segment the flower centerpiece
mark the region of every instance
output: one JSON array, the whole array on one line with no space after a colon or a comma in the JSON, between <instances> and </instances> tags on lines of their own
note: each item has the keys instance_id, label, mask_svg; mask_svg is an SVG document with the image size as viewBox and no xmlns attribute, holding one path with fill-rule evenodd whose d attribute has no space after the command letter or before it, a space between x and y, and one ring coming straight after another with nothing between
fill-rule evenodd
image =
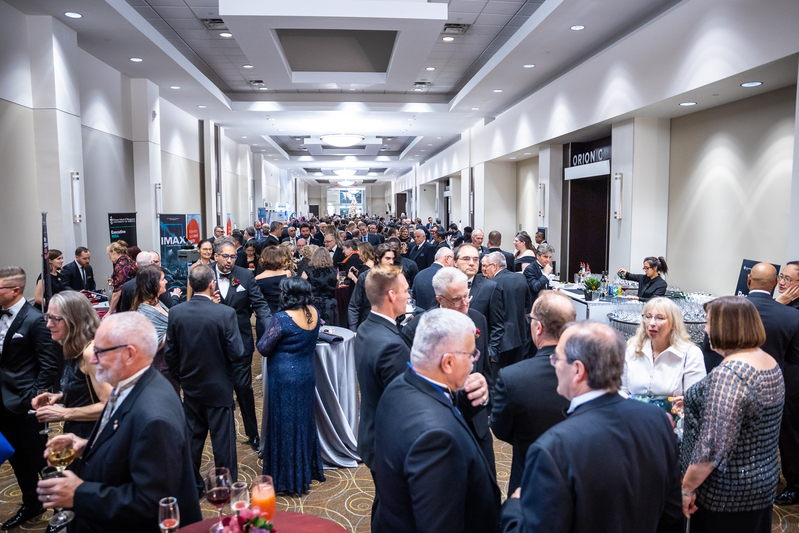
<instances>
[{"instance_id":1,"label":"flower centerpiece","mask_svg":"<svg viewBox=\"0 0 799 533\"><path fill-rule=\"evenodd\" d=\"M599 278L592 276L585 279L585 285L584 292L586 301L593 301L599 299L600 293L601 282Z\"/></svg>"},{"instance_id":2,"label":"flower centerpiece","mask_svg":"<svg viewBox=\"0 0 799 533\"><path fill-rule=\"evenodd\" d=\"M234 515L224 517L221 522L221 527L216 529L216 533L264 533L268 532L277 533L277 530L262 516L259 508L255 506L250 509L246 508L240 510L238 516Z\"/></svg>"}]
</instances>

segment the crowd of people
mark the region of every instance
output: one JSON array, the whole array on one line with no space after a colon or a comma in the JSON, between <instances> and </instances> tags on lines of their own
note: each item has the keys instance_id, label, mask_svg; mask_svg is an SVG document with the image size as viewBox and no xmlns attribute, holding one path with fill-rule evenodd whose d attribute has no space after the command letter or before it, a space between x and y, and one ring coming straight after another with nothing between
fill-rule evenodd
<instances>
[{"instance_id":1,"label":"crowd of people","mask_svg":"<svg viewBox=\"0 0 799 533\"><path fill-rule=\"evenodd\" d=\"M72 508L74 531L156 531L158 500L169 495L179 499L182 526L200 520L199 499L206 488L200 470L204 445L210 434L214 464L239 478L234 410L237 403L248 445L258 452L277 492L302 495L325 476L314 416L314 355L320 328L334 324L355 331L354 350L361 404L357 451L376 484L371 517L373 531L683 531L689 518L691 531L771 531L772 504L793 505L799 493L799 302L799 262L788 263L779 275L772 264L758 263L749 274L749 297L719 297L706 304L705 344L697 347L688 336L679 307L666 294L666 258L645 257L641 276L621 269L620 276L639 283L638 297L645 302L638 332L627 342L608 324L577 320L572 300L552 287L554 248L541 232L515 234L512 251L503 250L501 232L406 218L361 217L259 222L227 236L221 226L198 245L199 259L189 269L186 289L167 289L170 279L157 253L115 242L106 249L113 266L109 313L101 320L86 295L97 289L88 248L77 248L74 261L64 265L63 252L51 249L49 288L38 278L33 306L23 298L28 276L20 267L0 267L0 431L16 450L9 460L22 494L22 506L1 528L16 527L52 508ZM49 447L68 440L79 457L61 477L39 480ZM493 443L495 437L511 444L513 453L507 501L501 505ZM255 348L261 356L262 418L257 421L252 371ZM47 440L42 423L64 422L64 434ZM781 471L788 485L776 494Z\"/></svg>"}]
</instances>

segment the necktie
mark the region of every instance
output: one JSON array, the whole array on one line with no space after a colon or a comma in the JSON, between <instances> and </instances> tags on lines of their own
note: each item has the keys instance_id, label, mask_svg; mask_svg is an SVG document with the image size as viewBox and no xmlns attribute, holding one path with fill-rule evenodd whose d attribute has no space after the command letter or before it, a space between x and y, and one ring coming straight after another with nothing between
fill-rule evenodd
<instances>
[{"instance_id":1,"label":"necktie","mask_svg":"<svg viewBox=\"0 0 799 533\"><path fill-rule=\"evenodd\" d=\"M81 275L84 289L88 288L87 287L87 284L85 268L84 267L80 267L81 271Z\"/></svg>"},{"instance_id":2,"label":"necktie","mask_svg":"<svg viewBox=\"0 0 799 533\"><path fill-rule=\"evenodd\" d=\"M0 309L0 317L7 316L10 318L12 317L12 313L10 310L4 309Z\"/></svg>"},{"instance_id":3,"label":"necktie","mask_svg":"<svg viewBox=\"0 0 799 533\"><path fill-rule=\"evenodd\" d=\"M467 281L467 288L470 290L472 286L472 281Z\"/></svg>"},{"instance_id":4,"label":"necktie","mask_svg":"<svg viewBox=\"0 0 799 533\"><path fill-rule=\"evenodd\" d=\"M115 405L121 393L122 392L134 386L140 378L140 376L123 386L114 388L109 398L105 408L103 414L99 427L92 445L96 442L105 427L110 420L115 408Z\"/></svg>"}]
</instances>

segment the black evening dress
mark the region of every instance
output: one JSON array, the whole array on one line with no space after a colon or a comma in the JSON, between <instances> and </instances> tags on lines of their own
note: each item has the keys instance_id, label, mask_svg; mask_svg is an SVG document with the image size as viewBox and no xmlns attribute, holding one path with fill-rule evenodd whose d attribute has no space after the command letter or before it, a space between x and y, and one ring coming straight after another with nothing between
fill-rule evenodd
<instances>
[{"instance_id":1,"label":"black evening dress","mask_svg":"<svg viewBox=\"0 0 799 533\"><path fill-rule=\"evenodd\" d=\"M315 389L314 357L320 322L311 330L302 329L284 310L274 315L257 346L258 350L267 360L267 373L268 385L267 400L268 415L263 427L264 442L263 453L263 474L272 476L275 492L302 494L308 491L312 480L325 481L324 470L315 421L314 405L316 396Z\"/></svg>"},{"instance_id":2,"label":"black evening dress","mask_svg":"<svg viewBox=\"0 0 799 533\"><path fill-rule=\"evenodd\" d=\"M515 259L514 264L514 268L516 272L524 272L528 265L536 260L535 256L524 256Z\"/></svg>"},{"instance_id":3,"label":"black evening dress","mask_svg":"<svg viewBox=\"0 0 799 533\"><path fill-rule=\"evenodd\" d=\"M255 280L266 300L272 314L276 314L280 308L279 305L281 291L280 290L280 282L287 277L280 274L280 276L275 276L257 279ZM265 327L260 320L256 320L256 339L260 340L265 332Z\"/></svg>"},{"instance_id":4,"label":"black evening dress","mask_svg":"<svg viewBox=\"0 0 799 533\"><path fill-rule=\"evenodd\" d=\"M78 366L78 361L82 355L77 358L66 360L60 384L64 395L63 400L64 406L68 408L84 407L95 403L99 400L88 375L84 374ZM82 438L89 438L96 421L64 421L64 433L73 433Z\"/></svg>"},{"instance_id":5,"label":"black evening dress","mask_svg":"<svg viewBox=\"0 0 799 533\"><path fill-rule=\"evenodd\" d=\"M320 268L309 268L306 272L312 287L314 305L319 312L320 317L326 325L331 326L339 325L338 306L335 296L335 291L338 283L337 276L337 270L333 267Z\"/></svg>"}]
</instances>

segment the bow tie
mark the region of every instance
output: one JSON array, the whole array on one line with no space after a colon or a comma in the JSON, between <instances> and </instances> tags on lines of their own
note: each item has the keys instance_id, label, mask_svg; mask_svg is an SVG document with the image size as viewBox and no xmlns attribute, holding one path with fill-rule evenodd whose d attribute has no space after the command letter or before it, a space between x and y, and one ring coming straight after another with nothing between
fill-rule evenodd
<instances>
[{"instance_id":1,"label":"bow tie","mask_svg":"<svg viewBox=\"0 0 799 533\"><path fill-rule=\"evenodd\" d=\"M4 309L0 309L0 317L5 316L12 317L12 313L10 310Z\"/></svg>"},{"instance_id":2,"label":"bow tie","mask_svg":"<svg viewBox=\"0 0 799 533\"><path fill-rule=\"evenodd\" d=\"M230 278L231 273L224 274L220 272L219 275L219 277L226 278Z\"/></svg>"}]
</instances>

